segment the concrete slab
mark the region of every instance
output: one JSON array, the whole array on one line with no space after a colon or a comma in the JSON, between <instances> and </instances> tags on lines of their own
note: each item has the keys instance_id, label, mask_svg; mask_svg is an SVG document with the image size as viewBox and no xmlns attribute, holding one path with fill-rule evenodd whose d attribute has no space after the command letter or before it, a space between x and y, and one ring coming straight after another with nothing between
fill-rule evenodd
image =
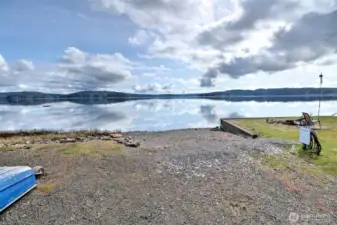
<instances>
[{"instance_id":1,"label":"concrete slab","mask_svg":"<svg viewBox=\"0 0 337 225\"><path fill-rule=\"evenodd\" d=\"M227 118L220 118L220 120L238 120L242 119L246 120L249 119L247 120L252 119L271 119L269 118L276 119L283 119L296 118L296 116L289 116L287 117L252 117L244 118L246 117L234 118L233 117ZM300 118L299 116L298 118Z\"/></svg>"},{"instance_id":2,"label":"concrete slab","mask_svg":"<svg viewBox=\"0 0 337 225\"><path fill-rule=\"evenodd\" d=\"M238 135L251 138L256 138L259 136L257 135L252 133L237 125L230 121L231 120L225 119L220 119L220 121L221 127L223 131L232 133Z\"/></svg>"}]
</instances>

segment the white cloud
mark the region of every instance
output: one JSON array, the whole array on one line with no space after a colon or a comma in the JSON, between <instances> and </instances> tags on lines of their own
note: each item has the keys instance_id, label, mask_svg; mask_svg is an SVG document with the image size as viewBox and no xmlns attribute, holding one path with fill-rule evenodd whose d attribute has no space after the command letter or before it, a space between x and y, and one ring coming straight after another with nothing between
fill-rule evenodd
<instances>
[{"instance_id":1,"label":"white cloud","mask_svg":"<svg viewBox=\"0 0 337 225\"><path fill-rule=\"evenodd\" d=\"M34 64L30 61L24 60L19 60L18 62L11 66L11 67L13 70L22 72L25 71L31 71L35 69L35 68Z\"/></svg>"},{"instance_id":2,"label":"white cloud","mask_svg":"<svg viewBox=\"0 0 337 225\"><path fill-rule=\"evenodd\" d=\"M68 47L60 58L59 63L52 64L47 67L37 67L31 62L27 60L22 60L12 63L7 63L4 58L0 55L0 78L2 79L1 86L6 88L0 91L33 91L56 92L70 92L86 90L109 90L116 89L116 86L133 78L134 72L154 74L161 72L170 71L170 69L162 65L156 66L148 66L138 62L131 61L119 53L107 54L92 54L73 47ZM134 78L133 83L138 79ZM132 85L130 82L128 85Z\"/></svg>"},{"instance_id":3,"label":"white cloud","mask_svg":"<svg viewBox=\"0 0 337 225\"><path fill-rule=\"evenodd\" d=\"M143 86L139 85L135 85L133 86L133 90L138 93L151 93L166 92L170 91L170 90L172 87L172 83L167 84L165 85L161 85L157 83L153 83Z\"/></svg>"},{"instance_id":4,"label":"white cloud","mask_svg":"<svg viewBox=\"0 0 337 225\"><path fill-rule=\"evenodd\" d=\"M155 66L148 66L141 64L136 64L135 66L134 64L134 69L137 70L143 70L147 71L162 72L160 73L167 72L171 71L173 70L163 65Z\"/></svg>"},{"instance_id":5,"label":"white cloud","mask_svg":"<svg viewBox=\"0 0 337 225\"><path fill-rule=\"evenodd\" d=\"M135 85L133 86L133 90L136 92L141 93L152 92L156 92L162 87L158 84L154 83L155 84L149 84L145 86Z\"/></svg>"},{"instance_id":6,"label":"white cloud","mask_svg":"<svg viewBox=\"0 0 337 225\"><path fill-rule=\"evenodd\" d=\"M163 91L164 90L168 90L167 91L171 89L173 85L174 84L170 83L169 84L162 86Z\"/></svg>"},{"instance_id":7,"label":"white cloud","mask_svg":"<svg viewBox=\"0 0 337 225\"><path fill-rule=\"evenodd\" d=\"M146 77L153 77L157 74L153 73L143 73L142 75Z\"/></svg>"},{"instance_id":8,"label":"white cloud","mask_svg":"<svg viewBox=\"0 0 337 225\"><path fill-rule=\"evenodd\" d=\"M1 75L3 73L8 71L8 64L7 63L1 54L0 55L0 72L3 72L1 73L0 74Z\"/></svg>"},{"instance_id":9,"label":"white cloud","mask_svg":"<svg viewBox=\"0 0 337 225\"><path fill-rule=\"evenodd\" d=\"M65 55L61 57L61 62L66 62L60 64L60 68L72 82L71 84L75 84L82 87L84 89L91 89L99 87L107 87L112 84L120 82L131 77L132 66L131 62L119 53L109 55L105 54L98 54L94 55L82 52L78 49L74 48L69 48L65 51Z\"/></svg>"},{"instance_id":10,"label":"white cloud","mask_svg":"<svg viewBox=\"0 0 337 225\"><path fill-rule=\"evenodd\" d=\"M100 20L112 25L120 24L131 26L116 33L116 39L123 38L127 45L119 46L126 54L116 53L95 54L72 47L67 48L58 62L43 68L34 60L35 65L27 60L8 62L0 55L0 75L2 79L1 86L27 90L65 90L69 91L88 90L124 90L128 88L138 92L180 92L184 89L188 92L211 91L218 89L262 87L282 87L294 85L287 80L293 78L302 86L314 86L317 82L313 79L307 79L308 76L316 77L317 70L324 73L330 84L334 83L333 75L337 62L337 30L334 23L337 19L337 0L190 0L127 0L91 0L92 7L100 12L76 12L77 17L91 19L98 16ZM141 59L137 62L133 59L137 56ZM212 86L212 90L203 88Z\"/></svg>"},{"instance_id":11,"label":"white cloud","mask_svg":"<svg viewBox=\"0 0 337 225\"><path fill-rule=\"evenodd\" d=\"M22 79L26 74L27 73L34 70L35 68L34 64L30 61L24 60L20 60L16 63L12 64L7 63L3 56L0 53L0 77L1 81L0 83L0 87L7 89L8 87L20 85L21 82L23 84Z\"/></svg>"},{"instance_id":12,"label":"white cloud","mask_svg":"<svg viewBox=\"0 0 337 225\"><path fill-rule=\"evenodd\" d=\"M155 30L158 34L153 42L147 42L148 53L140 55L143 59L153 59L157 58L182 62L190 69L196 69L205 75L199 79L200 87L216 87L218 77L223 74L235 79L252 74L257 76L260 72L269 74L274 77L278 72L295 71L306 63L312 63L329 55L334 59L336 52L337 28L333 25L337 19L337 4L335 0L302 0L298 1L292 0L277 0L273 1L267 0L188 0L184 1L172 0L156 0L146 1L132 0L128 1L116 0L95 0L95 6L99 6L101 10L128 17L143 30L139 33L139 39L147 37L146 32ZM335 64L334 60L321 61L321 66ZM287 86L287 82L283 81L279 85ZM298 73L297 76L301 76L305 79L304 75Z\"/></svg>"},{"instance_id":13,"label":"white cloud","mask_svg":"<svg viewBox=\"0 0 337 225\"><path fill-rule=\"evenodd\" d=\"M184 1L176 0L155 0L145 1L133 0L129 1L119 0L94 0L93 3L95 8L107 11L115 14L126 15L136 24L144 28L149 28L156 29L164 33L175 33L180 31L185 33L189 29L194 29L191 24L198 26L205 24L213 20L213 9L211 4L210 6L210 1L200 0L188 0Z\"/></svg>"},{"instance_id":14,"label":"white cloud","mask_svg":"<svg viewBox=\"0 0 337 225\"><path fill-rule=\"evenodd\" d=\"M145 30L138 30L134 36L130 37L129 38L128 40L130 44L137 45L142 45L149 44L149 42L153 41L156 37L156 35Z\"/></svg>"},{"instance_id":15,"label":"white cloud","mask_svg":"<svg viewBox=\"0 0 337 225\"><path fill-rule=\"evenodd\" d=\"M74 47L70 47L66 49L63 56L61 58L61 62L73 64L77 64L84 63L86 59L87 56L86 53L85 53L78 49Z\"/></svg>"}]
</instances>

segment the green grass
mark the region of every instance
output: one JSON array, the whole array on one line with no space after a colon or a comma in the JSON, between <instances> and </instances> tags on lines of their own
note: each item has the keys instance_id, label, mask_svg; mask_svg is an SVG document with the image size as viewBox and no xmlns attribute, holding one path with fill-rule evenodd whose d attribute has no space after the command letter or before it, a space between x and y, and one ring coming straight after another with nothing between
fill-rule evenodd
<instances>
[{"instance_id":1,"label":"green grass","mask_svg":"<svg viewBox=\"0 0 337 225\"><path fill-rule=\"evenodd\" d=\"M300 157L305 159L309 162L314 164L319 167L324 171L328 173L333 175L337 175L337 117L320 117L321 124L323 129L315 131L317 134L322 146L322 151L320 156L313 158L312 155L305 152L301 149L302 145L296 146ZM267 138L281 138L293 140L298 142L299 134L299 129L295 126L290 126L278 124L270 124L266 123L266 119L242 119L238 120L233 120L232 122L254 133ZM281 118L278 120L295 119L297 118ZM270 162L273 164L279 163L274 160L276 162Z\"/></svg>"}]
</instances>

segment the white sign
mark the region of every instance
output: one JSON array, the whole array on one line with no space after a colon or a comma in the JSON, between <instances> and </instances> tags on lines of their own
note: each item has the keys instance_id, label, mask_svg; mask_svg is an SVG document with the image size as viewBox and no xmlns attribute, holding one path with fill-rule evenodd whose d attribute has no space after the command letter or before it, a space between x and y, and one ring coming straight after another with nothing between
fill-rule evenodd
<instances>
[{"instance_id":1,"label":"white sign","mask_svg":"<svg viewBox=\"0 0 337 225\"><path fill-rule=\"evenodd\" d=\"M299 137L299 141L304 144L309 145L310 143L310 128L308 128L300 127Z\"/></svg>"}]
</instances>

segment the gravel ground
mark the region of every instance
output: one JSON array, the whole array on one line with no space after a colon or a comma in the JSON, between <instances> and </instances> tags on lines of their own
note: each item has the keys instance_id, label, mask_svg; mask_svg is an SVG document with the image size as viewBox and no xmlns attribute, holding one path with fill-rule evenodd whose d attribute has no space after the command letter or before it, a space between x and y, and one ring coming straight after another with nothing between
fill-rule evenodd
<instances>
[{"instance_id":1,"label":"gravel ground","mask_svg":"<svg viewBox=\"0 0 337 225\"><path fill-rule=\"evenodd\" d=\"M305 175L293 170L282 171L269 168L261 164L249 155L259 153L279 154L283 147L292 144L284 140L258 139L247 139L222 132L212 131L208 129L192 129L161 132L135 132L124 134L142 142L139 148L128 148L110 155L73 157L65 156L50 150L37 157L31 156L34 149L26 150L26 153L7 152L1 153L0 165L16 165L26 163L33 165L44 165L49 174L38 183L54 182L57 186L50 193L44 193L34 190L0 215L0 224L12 225L17 224L31 225L64 224L74 225L99 224L151 224L155 225L198 224L290 224L289 214L295 211L300 217L297 224L305 224L305 215L311 224L336 224L337 202L337 180L331 180L322 185L323 179ZM285 185L286 179L299 189L294 190Z\"/></svg>"}]
</instances>

